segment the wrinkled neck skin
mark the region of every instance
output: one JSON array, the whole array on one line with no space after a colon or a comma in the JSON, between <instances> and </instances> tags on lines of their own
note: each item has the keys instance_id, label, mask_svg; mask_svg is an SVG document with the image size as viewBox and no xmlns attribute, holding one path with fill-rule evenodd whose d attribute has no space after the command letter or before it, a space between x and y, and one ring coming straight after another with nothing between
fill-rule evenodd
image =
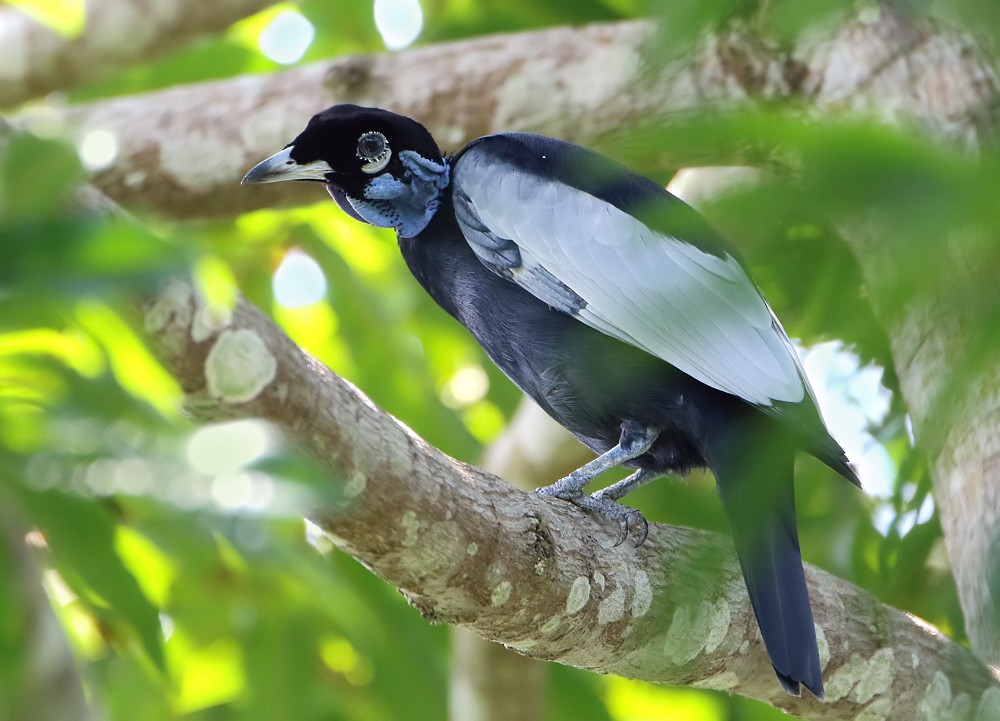
<instances>
[{"instance_id":1,"label":"wrinkled neck skin","mask_svg":"<svg viewBox=\"0 0 1000 721\"><path fill-rule=\"evenodd\" d=\"M403 178L397 178L388 172L373 178L363 190L364 198L355 198L331 187L327 188L338 204L355 217L374 226L394 228L402 239L416 236L426 228L440 204L442 191L449 185L450 173L448 163L431 161L412 151L399 152L399 159L404 168ZM351 208L345 208L342 199L346 200Z\"/></svg>"}]
</instances>

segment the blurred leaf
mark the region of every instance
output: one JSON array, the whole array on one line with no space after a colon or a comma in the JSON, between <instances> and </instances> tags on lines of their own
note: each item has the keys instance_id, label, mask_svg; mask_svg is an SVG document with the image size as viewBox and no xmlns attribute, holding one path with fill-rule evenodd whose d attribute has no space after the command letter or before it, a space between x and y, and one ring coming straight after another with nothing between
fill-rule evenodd
<instances>
[{"instance_id":1,"label":"blurred leaf","mask_svg":"<svg viewBox=\"0 0 1000 721\"><path fill-rule=\"evenodd\" d=\"M724 705L715 695L698 690L670 688L620 679L608 679L606 686L608 708L614 721L653 721L671 716L691 721L714 721L724 718Z\"/></svg>"},{"instance_id":2,"label":"blurred leaf","mask_svg":"<svg viewBox=\"0 0 1000 721\"><path fill-rule=\"evenodd\" d=\"M0 520L0 576L5 582L0 584L0 715L5 717L14 712L23 694L23 680L26 670L22 660L29 654L30 628L24 621L25 617L38 611L26 607L28 602L28 591L24 586L25 570L23 566L25 555L24 545L8 525L10 521L10 508L4 508ZM2 496L6 502L9 495L5 491Z\"/></svg>"},{"instance_id":3,"label":"blurred leaf","mask_svg":"<svg viewBox=\"0 0 1000 721\"><path fill-rule=\"evenodd\" d=\"M66 192L81 179L82 172L76 153L64 143L18 132L6 140L4 145L0 147L0 212L4 217L5 225L10 222L32 224L53 215L64 206ZM0 243L7 245L6 239L0 235Z\"/></svg>"},{"instance_id":4,"label":"blurred leaf","mask_svg":"<svg viewBox=\"0 0 1000 721\"><path fill-rule=\"evenodd\" d=\"M278 65L240 43L222 37L198 41L177 53L157 61L130 66L85 85L76 88L66 93L76 103L155 90L183 83L195 83L250 72L263 72L275 69Z\"/></svg>"},{"instance_id":5,"label":"blurred leaf","mask_svg":"<svg viewBox=\"0 0 1000 721\"><path fill-rule=\"evenodd\" d=\"M316 626L317 619L301 615L291 618L286 617L284 608L271 606L263 609L264 614L246 640L249 653L247 670L250 692L246 718L262 721L285 719L289 721L305 718L316 718L309 691L315 681L314 676L318 668ZM335 712L329 718L336 718L340 715Z\"/></svg>"},{"instance_id":6,"label":"blurred leaf","mask_svg":"<svg viewBox=\"0 0 1000 721\"><path fill-rule=\"evenodd\" d=\"M426 0L422 4L425 9L425 29L420 39L423 43L437 42L491 33L519 31L564 24L578 24L619 19L628 8L628 1L608 2L597 0L556 0L552 2L541 3L524 0L505 1L499 0Z\"/></svg>"},{"instance_id":7,"label":"blurred leaf","mask_svg":"<svg viewBox=\"0 0 1000 721\"><path fill-rule=\"evenodd\" d=\"M208 306L208 311L220 317L228 317L235 308L238 296L238 290L234 276L229 266L220 258L213 256L203 256L194 265L193 274L195 283Z\"/></svg>"},{"instance_id":8,"label":"blurred leaf","mask_svg":"<svg viewBox=\"0 0 1000 721\"><path fill-rule=\"evenodd\" d=\"M73 329L67 329L61 332L50 328L35 328L26 330L0 334L0 364L6 358L10 359L22 355L46 355L55 358L83 376L94 377L104 369L104 359L98 347L86 336Z\"/></svg>"},{"instance_id":9,"label":"blurred leaf","mask_svg":"<svg viewBox=\"0 0 1000 721\"><path fill-rule=\"evenodd\" d=\"M159 621L157 610L144 595L135 579L122 562L115 549L115 524L110 514L101 506L56 492L23 493L26 506L41 528L60 574L97 616L105 616L118 635L116 641L124 647L137 640L151 661L163 670L164 662Z\"/></svg>"},{"instance_id":10,"label":"blurred leaf","mask_svg":"<svg viewBox=\"0 0 1000 721\"><path fill-rule=\"evenodd\" d=\"M597 678L593 675L574 668L555 664L548 667L548 696L544 718L548 721L612 721L604 701L606 679Z\"/></svg>"},{"instance_id":11,"label":"blurred leaf","mask_svg":"<svg viewBox=\"0 0 1000 721\"><path fill-rule=\"evenodd\" d=\"M162 608L167 605L171 588L177 577L176 563L145 537L132 528L125 526L116 527L115 548L124 565L132 573L145 596L156 606Z\"/></svg>"},{"instance_id":12,"label":"blurred leaf","mask_svg":"<svg viewBox=\"0 0 1000 721\"><path fill-rule=\"evenodd\" d=\"M814 33L832 30L832 23L842 21L856 8L838 0L814 0L805 4L794 0L772 0L761 4L761 10L757 17L758 23L767 33L784 45L793 43L804 33Z\"/></svg>"},{"instance_id":13,"label":"blurred leaf","mask_svg":"<svg viewBox=\"0 0 1000 721\"><path fill-rule=\"evenodd\" d=\"M182 395L178 382L168 374L126 323L108 307L95 299L83 299L77 303L76 316L79 321L104 347L116 378L122 387L137 397L148 402L163 415L176 414Z\"/></svg>"},{"instance_id":14,"label":"blurred leaf","mask_svg":"<svg viewBox=\"0 0 1000 721\"><path fill-rule=\"evenodd\" d=\"M6 0L7 4L17 7L50 29L69 39L75 38L82 34L86 27L86 0Z\"/></svg>"},{"instance_id":15,"label":"blurred leaf","mask_svg":"<svg viewBox=\"0 0 1000 721\"><path fill-rule=\"evenodd\" d=\"M246 684L243 668L243 653L240 645L232 641L219 640L205 647L195 648L186 643L182 632L176 632L169 645L174 672L179 680L174 706L177 712L185 714L237 699L243 694Z\"/></svg>"}]
</instances>

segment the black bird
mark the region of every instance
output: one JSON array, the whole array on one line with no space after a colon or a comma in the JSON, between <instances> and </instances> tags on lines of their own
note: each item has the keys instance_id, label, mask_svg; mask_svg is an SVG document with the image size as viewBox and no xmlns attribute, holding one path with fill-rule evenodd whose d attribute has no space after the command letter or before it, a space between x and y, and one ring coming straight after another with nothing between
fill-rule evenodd
<instances>
[{"instance_id":1,"label":"black bird","mask_svg":"<svg viewBox=\"0 0 1000 721\"><path fill-rule=\"evenodd\" d=\"M599 456L541 492L568 500L620 522L623 538L632 530L645 537L645 520L616 500L660 474L710 467L731 524L740 565L770 660L785 691L798 696L801 684L822 699L823 687L816 638L799 548L794 509L793 464L795 449L806 450L856 485L860 484L844 453L825 428L801 364L783 328L753 282L737 250L691 208L653 182L596 153L560 140L524 133L504 133L477 138L453 156L444 157L428 131L412 119L380 109L343 104L316 114L293 142L252 169L242 182L320 181L343 210L358 221L396 229L400 250L412 274L443 309L465 326L512 382ZM588 497L581 489L600 472L619 465L637 469L627 478Z\"/></svg>"}]
</instances>

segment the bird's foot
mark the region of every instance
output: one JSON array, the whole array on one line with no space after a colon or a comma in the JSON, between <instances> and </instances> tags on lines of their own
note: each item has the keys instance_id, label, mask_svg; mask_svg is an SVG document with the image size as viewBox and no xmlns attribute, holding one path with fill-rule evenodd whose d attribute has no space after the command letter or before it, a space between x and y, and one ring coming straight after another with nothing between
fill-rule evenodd
<instances>
[{"instance_id":1,"label":"bird's foot","mask_svg":"<svg viewBox=\"0 0 1000 721\"><path fill-rule=\"evenodd\" d=\"M649 530L648 523L642 514L637 510L625 506L609 498L602 496L600 491L592 495L586 494L578 490L574 491L561 491L556 484L538 489L535 493L552 496L570 502L588 512L593 513L616 524L620 530L614 546L621 545L629 536L634 536L634 545L637 549L647 539Z\"/></svg>"},{"instance_id":2,"label":"bird's foot","mask_svg":"<svg viewBox=\"0 0 1000 721\"><path fill-rule=\"evenodd\" d=\"M628 538L633 537L634 547L638 548L648 537L649 528L648 523L640 511L630 508L603 496L598 492L590 496L581 494L581 498L573 500L575 504L588 511L618 524L619 534L614 546L620 545Z\"/></svg>"},{"instance_id":3,"label":"bird's foot","mask_svg":"<svg viewBox=\"0 0 1000 721\"><path fill-rule=\"evenodd\" d=\"M536 492L569 501L573 501L581 494L584 487L602 473L641 455L649 450L660 434L660 430L631 422L623 422L621 438L618 444L594 459L553 484L540 488ZM609 496L612 501L629 491L626 490L615 496ZM637 479L643 472L638 472L630 478ZM638 487L633 482L629 487Z\"/></svg>"},{"instance_id":4,"label":"bird's foot","mask_svg":"<svg viewBox=\"0 0 1000 721\"><path fill-rule=\"evenodd\" d=\"M640 456L648 451L659 436L660 430L636 423L627 421L622 423L622 431L619 443L612 448L553 484L537 489L536 493L565 500L617 523L621 530L616 546L621 544L634 530L638 530L635 546L641 545L648 536L648 524L640 512L615 502L627 493L656 477L655 473L639 470L627 478L603 490L590 495L585 494L582 489L601 473Z\"/></svg>"}]
</instances>

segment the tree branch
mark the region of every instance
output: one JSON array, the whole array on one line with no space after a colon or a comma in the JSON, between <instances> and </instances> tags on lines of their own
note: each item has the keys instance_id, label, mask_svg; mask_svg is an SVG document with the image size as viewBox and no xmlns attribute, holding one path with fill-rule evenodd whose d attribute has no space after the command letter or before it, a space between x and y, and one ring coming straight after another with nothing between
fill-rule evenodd
<instances>
[{"instance_id":1,"label":"tree branch","mask_svg":"<svg viewBox=\"0 0 1000 721\"><path fill-rule=\"evenodd\" d=\"M969 37L914 21L884 7L873 19L870 7L824 38L802 37L794 48L777 47L756 29L738 24L706 39L693 54L668 67L650 68L645 48L656 28L649 22L623 22L482 37L390 54L346 57L264 76L246 76L68 108L58 117L71 128L103 128L119 138L120 153L115 163L93 180L100 188L127 207L145 207L182 218L212 216L303 202L301 193L280 184L241 190L233 180L295 136L313 113L337 101L383 106L420 119L445 148L457 148L477 136L508 129L541 132L587 144L619 128L647 124L694 110L747 107L783 99L799 102L824 116L851 111L888 119L913 119L935 134L968 143L993 122L996 73ZM742 158L685 156L683 148L644 149L635 159L645 170L740 162Z\"/></svg>"},{"instance_id":2,"label":"tree branch","mask_svg":"<svg viewBox=\"0 0 1000 721\"><path fill-rule=\"evenodd\" d=\"M0 108L12 106L57 90L64 90L97 78L108 71L176 49L195 38L222 30L234 22L273 4L276 0L173 0L169 2L124 0L86 0L84 31L72 37L67 37L42 24L15 7L0 7Z\"/></svg>"},{"instance_id":3,"label":"tree branch","mask_svg":"<svg viewBox=\"0 0 1000 721\"><path fill-rule=\"evenodd\" d=\"M460 627L453 628L449 692L449 718L453 721L539 721L545 717L545 691L546 665L486 640ZM483 460L483 469L524 490L534 490L542 480L562 477L589 460L588 450L529 399L525 397L505 430L487 450Z\"/></svg>"},{"instance_id":4,"label":"tree branch","mask_svg":"<svg viewBox=\"0 0 1000 721\"><path fill-rule=\"evenodd\" d=\"M927 457L944 535L969 638L975 653L987 663L1000 665L1000 481L1000 466L997 449L1000 444L1000 358L996 354L995 320L1000 309L989 290L1000 285L996 228L956 227L916 255L935 272L922 274L920 282L905 278L907 264L898 260L913 252L910 237L903 236L876 213L846 229L845 235L860 265L880 324L890 338L893 360L920 449Z\"/></svg>"},{"instance_id":5,"label":"tree branch","mask_svg":"<svg viewBox=\"0 0 1000 721\"><path fill-rule=\"evenodd\" d=\"M643 547L612 546L615 531L568 503L526 494L485 472L444 456L301 350L261 313L241 299L232 314L210 310L187 283L174 281L145 309L144 326L159 357L181 382L191 414L202 421L258 416L272 421L311 453L339 483L343 501L309 514L341 548L401 590L428 621L458 624L532 657L656 683L696 685L752 696L808 719L878 718L911 721L915 718L993 718L1000 709L1000 688L989 671L968 652L919 620L883 605L868 593L817 569L807 568L826 678L827 702L785 696L772 675L728 540L711 533L653 524Z\"/></svg>"}]
</instances>

